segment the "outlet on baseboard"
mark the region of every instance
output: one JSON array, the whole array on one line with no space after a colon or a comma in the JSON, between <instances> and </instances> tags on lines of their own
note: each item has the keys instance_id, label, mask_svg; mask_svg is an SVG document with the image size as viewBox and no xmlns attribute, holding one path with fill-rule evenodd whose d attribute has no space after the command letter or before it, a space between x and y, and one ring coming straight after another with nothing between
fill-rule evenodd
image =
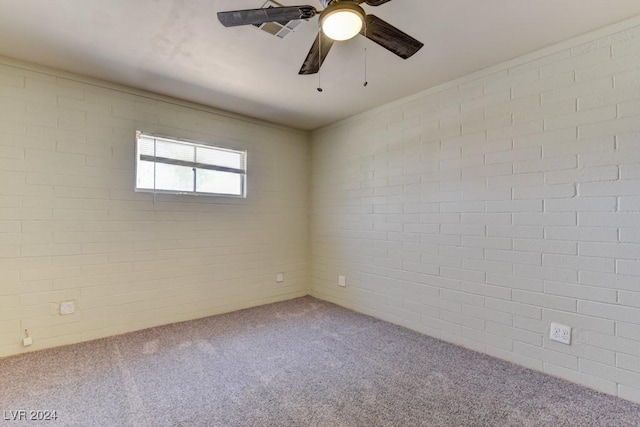
<instances>
[{"instance_id":1,"label":"outlet on baseboard","mask_svg":"<svg viewBox=\"0 0 640 427\"><path fill-rule=\"evenodd\" d=\"M571 327L555 323L551 323L550 330L550 339L570 346L571 340Z\"/></svg>"},{"instance_id":2,"label":"outlet on baseboard","mask_svg":"<svg viewBox=\"0 0 640 427\"><path fill-rule=\"evenodd\" d=\"M284 273L277 273L276 277L276 281L277 283L281 283L284 282Z\"/></svg>"}]
</instances>

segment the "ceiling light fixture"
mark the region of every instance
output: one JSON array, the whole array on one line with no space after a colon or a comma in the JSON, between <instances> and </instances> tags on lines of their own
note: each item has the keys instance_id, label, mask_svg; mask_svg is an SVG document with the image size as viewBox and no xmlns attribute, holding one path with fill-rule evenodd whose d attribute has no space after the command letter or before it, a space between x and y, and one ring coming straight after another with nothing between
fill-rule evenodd
<instances>
[{"instance_id":1,"label":"ceiling light fixture","mask_svg":"<svg viewBox=\"0 0 640 427\"><path fill-rule=\"evenodd\" d=\"M365 21L365 12L361 7L355 4L338 2L333 4L322 12L320 20L322 30L325 35L333 40L340 41L348 40L360 33Z\"/></svg>"}]
</instances>

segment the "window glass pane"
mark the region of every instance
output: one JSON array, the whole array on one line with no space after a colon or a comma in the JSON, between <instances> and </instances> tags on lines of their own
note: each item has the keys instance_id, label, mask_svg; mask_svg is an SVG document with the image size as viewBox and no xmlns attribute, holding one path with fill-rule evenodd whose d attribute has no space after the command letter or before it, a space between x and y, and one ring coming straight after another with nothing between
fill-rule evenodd
<instances>
[{"instance_id":1,"label":"window glass pane","mask_svg":"<svg viewBox=\"0 0 640 427\"><path fill-rule=\"evenodd\" d=\"M200 192L225 194L232 195L243 195L243 175L233 173L210 170L198 169L196 172L196 180L197 184L196 191Z\"/></svg>"},{"instance_id":2,"label":"window glass pane","mask_svg":"<svg viewBox=\"0 0 640 427\"><path fill-rule=\"evenodd\" d=\"M186 191L194 191L193 186L193 169L190 167L156 163L156 184L155 188L159 190Z\"/></svg>"},{"instance_id":3,"label":"window glass pane","mask_svg":"<svg viewBox=\"0 0 640 427\"><path fill-rule=\"evenodd\" d=\"M207 164L244 170L244 163L243 159L244 157L243 153L234 152L202 147L196 147L196 161L199 163L203 163Z\"/></svg>"},{"instance_id":4,"label":"window glass pane","mask_svg":"<svg viewBox=\"0 0 640 427\"><path fill-rule=\"evenodd\" d=\"M246 152L172 139L168 137L158 137L137 132L136 189L144 191L161 191L165 192L215 194L235 196L245 196L245 188ZM227 172L223 169L234 169L242 172ZM143 156L150 160L142 160ZM199 164L204 169L199 169ZM197 179L198 183L193 182Z\"/></svg>"},{"instance_id":5,"label":"window glass pane","mask_svg":"<svg viewBox=\"0 0 640 427\"><path fill-rule=\"evenodd\" d=\"M166 141L157 139L156 142L156 157L168 158L173 159L180 160L189 161L193 162L195 154L194 151L194 147L189 145L171 142Z\"/></svg>"},{"instance_id":6,"label":"window glass pane","mask_svg":"<svg viewBox=\"0 0 640 427\"><path fill-rule=\"evenodd\" d=\"M154 189L154 163L147 161L138 161L137 168L137 188Z\"/></svg>"}]
</instances>

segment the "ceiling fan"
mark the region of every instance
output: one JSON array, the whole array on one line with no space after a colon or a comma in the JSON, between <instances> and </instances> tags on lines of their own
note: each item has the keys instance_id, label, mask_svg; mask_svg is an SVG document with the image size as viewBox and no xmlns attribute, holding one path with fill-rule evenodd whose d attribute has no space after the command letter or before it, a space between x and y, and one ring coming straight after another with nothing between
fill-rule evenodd
<instances>
[{"instance_id":1,"label":"ceiling fan","mask_svg":"<svg viewBox=\"0 0 640 427\"><path fill-rule=\"evenodd\" d=\"M320 15L320 30L298 74L314 74L318 72L335 41L349 40L357 35L361 34L405 60L410 57L423 47L424 44L383 20L372 14L366 14L359 4L364 3L370 6L379 6L392 0L320 0L325 7L323 11L318 11L312 6L307 5L278 7L221 12L217 14L219 20L226 27L245 25L257 25L269 22L284 22L301 19L310 19L316 15Z\"/></svg>"}]
</instances>

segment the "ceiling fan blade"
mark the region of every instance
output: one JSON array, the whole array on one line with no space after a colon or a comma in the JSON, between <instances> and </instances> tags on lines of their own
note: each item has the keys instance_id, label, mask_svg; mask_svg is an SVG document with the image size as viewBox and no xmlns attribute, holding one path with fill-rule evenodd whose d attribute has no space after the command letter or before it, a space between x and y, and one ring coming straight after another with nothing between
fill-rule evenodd
<instances>
[{"instance_id":1,"label":"ceiling fan blade","mask_svg":"<svg viewBox=\"0 0 640 427\"><path fill-rule=\"evenodd\" d=\"M361 34L402 58L406 59L410 57L422 48L424 44L383 20L374 15L370 14L366 16L366 24L361 31Z\"/></svg>"},{"instance_id":2,"label":"ceiling fan blade","mask_svg":"<svg viewBox=\"0 0 640 427\"><path fill-rule=\"evenodd\" d=\"M306 5L301 6L279 7L255 9L221 12L217 13L219 21L226 27L230 27L242 25L259 24L270 22L284 22L301 19L309 19L316 15L317 11L314 7Z\"/></svg>"},{"instance_id":3,"label":"ceiling fan blade","mask_svg":"<svg viewBox=\"0 0 640 427\"><path fill-rule=\"evenodd\" d=\"M317 73L334 43L335 42L320 31L320 37L316 37L314 42L299 72L300 75L305 75Z\"/></svg>"},{"instance_id":4,"label":"ceiling fan blade","mask_svg":"<svg viewBox=\"0 0 640 427\"><path fill-rule=\"evenodd\" d=\"M370 6L378 6L386 3L392 0L366 0L366 4Z\"/></svg>"}]
</instances>

